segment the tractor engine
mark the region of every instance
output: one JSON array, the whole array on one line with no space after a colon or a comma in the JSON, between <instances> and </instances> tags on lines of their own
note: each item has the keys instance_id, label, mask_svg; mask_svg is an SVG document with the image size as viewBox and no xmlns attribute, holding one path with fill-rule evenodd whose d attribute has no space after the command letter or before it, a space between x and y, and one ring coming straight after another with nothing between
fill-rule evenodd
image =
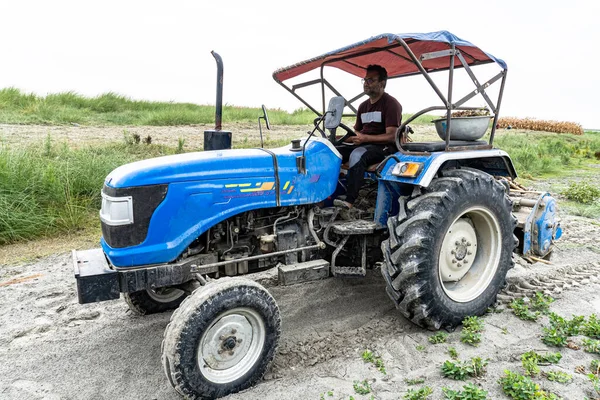
<instances>
[{"instance_id":1,"label":"tractor engine","mask_svg":"<svg viewBox=\"0 0 600 400\"><path fill-rule=\"evenodd\" d=\"M315 242L310 235L307 219L308 209L303 207L282 207L248 211L223 221L212 227L191 244L183 254L183 258L201 254L213 254L219 262L236 260L240 260L220 267L219 273L228 276L240 275L272 267L279 263L290 264L307 261L315 257L305 251L293 252L255 259L250 261L244 260L249 257L265 255L272 253L299 248Z\"/></svg>"}]
</instances>

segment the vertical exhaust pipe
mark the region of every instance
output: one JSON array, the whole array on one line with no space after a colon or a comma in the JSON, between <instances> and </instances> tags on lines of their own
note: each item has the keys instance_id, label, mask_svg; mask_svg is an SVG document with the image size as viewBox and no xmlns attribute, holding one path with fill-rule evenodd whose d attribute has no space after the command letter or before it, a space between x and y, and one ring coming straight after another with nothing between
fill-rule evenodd
<instances>
[{"instance_id":1,"label":"vertical exhaust pipe","mask_svg":"<svg viewBox=\"0 0 600 400\"><path fill-rule=\"evenodd\" d=\"M221 56L217 53L211 50L211 53L215 59L217 66L217 74L216 97L215 124L215 131L220 131L222 127L222 101L223 79L223 64Z\"/></svg>"},{"instance_id":2,"label":"vertical exhaust pipe","mask_svg":"<svg viewBox=\"0 0 600 400\"><path fill-rule=\"evenodd\" d=\"M204 151L215 150L232 149L232 133L229 131L222 131L222 101L223 79L223 62L221 56L213 50L211 52L217 64L217 78L216 93L215 116L215 130L208 130L204 131Z\"/></svg>"}]
</instances>

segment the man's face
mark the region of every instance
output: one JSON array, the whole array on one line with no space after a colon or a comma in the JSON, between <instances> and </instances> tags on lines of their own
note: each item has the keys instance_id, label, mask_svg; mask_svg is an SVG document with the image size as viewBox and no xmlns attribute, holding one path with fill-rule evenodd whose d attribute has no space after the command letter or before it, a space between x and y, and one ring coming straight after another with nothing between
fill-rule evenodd
<instances>
[{"instance_id":1,"label":"man's face","mask_svg":"<svg viewBox=\"0 0 600 400\"><path fill-rule=\"evenodd\" d=\"M379 74L375 71L368 71L363 81L363 87L365 94L371 97L380 95L384 90L383 82L379 81Z\"/></svg>"}]
</instances>

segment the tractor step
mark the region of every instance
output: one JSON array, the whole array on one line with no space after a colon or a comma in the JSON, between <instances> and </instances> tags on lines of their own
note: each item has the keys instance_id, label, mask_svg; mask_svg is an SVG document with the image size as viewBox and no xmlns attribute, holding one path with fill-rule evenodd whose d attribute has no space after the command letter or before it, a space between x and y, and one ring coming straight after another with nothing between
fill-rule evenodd
<instances>
[{"instance_id":1,"label":"tractor step","mask_svg":"<svg viewBox=\"0 0 600 400\"><path fill-rule=\"evenodd\" d=\"M329 278L329 269L330 265L328 261L321 259L315 260L295 264L285 265L280 265L278 268L278 277L280 284L285 286L295 284Z\"/></svg>"},{"instance_id":2,"label":"tractor step","mask_svg":"<svg viewBox=\"0 0 600 400\"><path fill-rule=\"evenodd\" d=\"M366 267L352 267L334 266L332 269L333 275L337 277L364 277L366 274Z\"/></svg>"},{"instance_id":3,"label":"tractor step","mask_svg":"<svg viewBox=\"0 0 600 400\"><path fill-rule=\"evenodd\" d=\"M351 221L337 221L332 224L331 228L334 233L341 235L363 235L372 234L375 230L377 228L377 224L373 221L361 220L353 220Z\"/></svg>"}]
</instances>

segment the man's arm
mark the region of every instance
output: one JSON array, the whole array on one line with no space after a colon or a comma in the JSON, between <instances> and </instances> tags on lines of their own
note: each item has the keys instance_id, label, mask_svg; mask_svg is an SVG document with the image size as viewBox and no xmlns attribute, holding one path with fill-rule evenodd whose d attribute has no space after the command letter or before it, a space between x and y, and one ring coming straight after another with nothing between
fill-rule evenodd
<instances>
[{"instance_id":1,"label":"man's arm","mask_svg":"<svg viewBox=\"0 0 600 400\"><path fill-rule=\"evenodd\" d=\"M355 131L356 136L350 137L348 141L350 141L356 145L368 143L387 144L395 142L395 138L398 127L388 126L384 134L374 135L369 135L358 132L360 131Z\"/></svg>"}]
</instances>

